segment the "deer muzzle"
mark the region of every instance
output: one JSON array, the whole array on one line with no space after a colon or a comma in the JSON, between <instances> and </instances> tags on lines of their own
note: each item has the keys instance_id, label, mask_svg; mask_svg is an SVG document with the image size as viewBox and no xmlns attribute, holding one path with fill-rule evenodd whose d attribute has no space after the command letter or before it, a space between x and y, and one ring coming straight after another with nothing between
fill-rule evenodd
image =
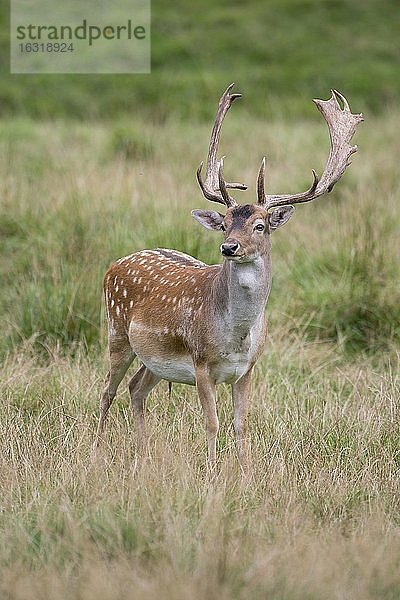
<instances>
[{"instance_id":1,"label":"deer muzzle","mask_svg":"<svg viewBox=\"0 0 400 600\"><path fill-rule=\"evenodd\" d=\"M227 256L235 256L240 247L239 243L235 240L229 240L231 241L226 241L222 244L221 244L220 248L222 255Z\"/></svg>"}]
</instances>

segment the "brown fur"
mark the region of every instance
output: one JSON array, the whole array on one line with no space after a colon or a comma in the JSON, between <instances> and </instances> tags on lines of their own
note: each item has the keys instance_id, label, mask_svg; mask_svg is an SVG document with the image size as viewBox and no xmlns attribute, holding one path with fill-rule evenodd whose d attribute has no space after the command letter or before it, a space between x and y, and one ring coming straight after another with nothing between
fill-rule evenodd
<instances>
[{"instance_id":1,"label":"brown fur","mask_svg":"<svg viewBox=\"0 0 400 600\"><path fill-rule=\"evenodd\" d=\"M107 272L104 281L104 289L109 325L110 336L121 338L121 343L129 344L129 327L132 322L143 327L146 345L150 356L157 352L163 354L193 351L199 345L201 334L192 324L205 323L204 307L211 290L211 284L221 269L221 265L209 266L179 252L158 250L135 253L114 263Z\"/></svg>"}]
</instances>

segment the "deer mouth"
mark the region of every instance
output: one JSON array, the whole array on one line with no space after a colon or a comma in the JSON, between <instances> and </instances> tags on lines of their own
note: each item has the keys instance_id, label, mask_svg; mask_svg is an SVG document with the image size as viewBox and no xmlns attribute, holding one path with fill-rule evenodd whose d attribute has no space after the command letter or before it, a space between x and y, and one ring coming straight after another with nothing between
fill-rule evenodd
<instances>
[{"instance_id":1,"label":"deer mouth","mask_svg":"<svg viewBox=\"0 0 400 600\"><path fill-rule=\"evenodd\" d=\"M224 259L238 263L245 263L254 261L257 257L255 255L250 256L243 253L242 254L228 255L224 255Z\"/></svg>"}]
</instances>

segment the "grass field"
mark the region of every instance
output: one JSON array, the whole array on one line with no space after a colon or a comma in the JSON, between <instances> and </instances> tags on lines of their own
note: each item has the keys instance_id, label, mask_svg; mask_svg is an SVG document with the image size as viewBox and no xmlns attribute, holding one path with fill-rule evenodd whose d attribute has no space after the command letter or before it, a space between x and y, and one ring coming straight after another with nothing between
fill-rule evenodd
<instances>
[{"instance_id":1,"label":"grass field","mask_svg":"<svg viewBox=\"0 0 400 600\"><path fill-rule=\"evenodd\" d=\"M166 383L153 391L149 403L150 446L142 456L137 451L126 390L122 390L110 412L104 447L94 462L89 459L97 421L97 406L107 365L101 310L101 283L104 270L113 259L140 248L162 246L177 248L210 262L218 261L219 236L201 229L191 218L189 210L206 206L195 181L194 172L206 149L210 125L169 120L160 126L138 119L134 127L124 118L108 124L55 121L35 122L20 117L0 124L0 348L2 358L0 440L1 471L0 484L0 597L8 600L233 598L394 600L400 597L400 512L399 337L400 317L398 222L398 134L400 115L390 111L379 117L368 116L356 137L360 150L347 174L331 195L299 208L290 223L273 235L274 284L269 304L270 337L267 350L257 368L250 413L253 462L248 474L241 473L236 460L228 389L220 388L219 468L213 481L207 477L205 438L201 411L194 389L176 384L169 400ZM308 185L311 166L321 172L328 148L327 132L320 116L294 122L251 120L237 102L224 131L222 152L227 154L226 176L246 180L251 190L242 194L243 201L251 202L259 160L266 153L269 157L268 190L293 191Z\"/></svg>"},{"instance_id":2,"label":"grass field","mask_svg":"<svg viewBox=\"0 0 400 600\"><path fill-rule=\"evenodd\" d=\"M139 114L157 123L167 121L171 116L207 120L213 117L214 107L209 100L218 96L228 81L238 81L247 95L247 110L263 119L265 115L307 117L313 112L303 101L304 97L318 97L332 87L341 90L356 102L359 110L376 114L383 114L388 106L397 107L400 101L398 0L252 0L246 3L235 0L202 0L201 8L184 0L175 0L173 8L168 0L152 0L152 75L52 75L9 75L7 2L0 6L0 67L3 72L0 81L0 115L19 114L41 119L50 117L111 120L117 115L129 115L134 121ZM95 15L87 14L88 20L95 20Z\"/></svg>"},{"instance_id":3,"label":"grass field","mask_svg":"<svg viewBox=\"0 0 400 600\"><path fill-rule=\"evenodd\" d=\"M363 359L347 365L339 360L335 349L292 339L283 326L276 331L269 352L257 370L250 422L254 462L249 474L243 477L235 460L230 404L224 391L220 399L221 426L219 468L214 481L208 481L204 466L206 459L202 418L193 389L175 386L170 402L165 385L152 395L149 414L150 436L149 449L144 458L137 458L125 398L120 397L108 423L108 442L94 464L90 462L90 448L95 430L94 406L100 391L100 362L77 357L74 361L55 356L47 366L39 367L27 350L5 365L1 394L5 402L1 421L2 489L1 541L1 598L85 598L270 598L289 599L352 598L396 600L400 592L399 485L399 380L396 362L373 366Z\"/></svg>"},{"instance_id":4,"label":"grass field","mask_svg":"<svg viewBox=\"0 0 400 600\"><path fill-rule=\"evenodd\" d=\"M8 73L8 14L0 7L0 399L0 600L237 600L397 600L400 596L400 340L399 154L400 98L398 7L396 0L304 0L203 1L200 12L197 3L152 0L152 73L148 76L13 76ZM310 101L312 97L328 98L331 86L347 94L354 112L364 111L366 119L355 137L360 149L347 173L330 195L298 208L292 221L273 235L273 288L268 306L269 336L266 352L257 366L250 407L251 467L242 473L236 459L229 390L221 385L218 404L220 423L217 473L210 479L206 469L206 442L201 408L194 388L174 384L170 398L165 381L149 397L149 446L140 454L123 384L109 414L104 446L93 462L90 455L97 424L99 399L108 365L101 290L103 274L112 260L141 248L168 247L185 251L209 263L218 262L220 237L199 227L190 217L190 209L208 207L195 182L195 170L205 154L217 97L231 80L245 97L234 105L223 130L221 154L226 154L226 178L246 181L250 190L240 195L241 202L253 202L257 170L262 156L268 155L267 192L293 192L309 186L312 166L321 174L328 150L328 135L321 116Z\"/></svg>"}]
</instances>

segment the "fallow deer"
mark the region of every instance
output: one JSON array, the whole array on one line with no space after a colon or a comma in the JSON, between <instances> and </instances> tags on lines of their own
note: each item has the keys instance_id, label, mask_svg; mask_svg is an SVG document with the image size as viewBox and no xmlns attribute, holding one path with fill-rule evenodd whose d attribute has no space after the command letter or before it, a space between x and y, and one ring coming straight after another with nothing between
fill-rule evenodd
<instances>
[{"instance_id":1,"label":"fallow deer","mask_svg":"<svg viewBox=\"0 0 400 600\"><path fill-rule=\"evenodd\" d=\"M202 178L202 162L197 171L197 179L205 198L225 206L225 214L209 210L194 210L192 214L195 220L208 229L223 233L224 240L220 247L223 264L208 265L182 252L164 249L144 250L121 258L111 265L104 278L104 290L109 338L110 368L101 400L97 444L101 438L107 413L118 387L133 359L137 356L142 364L129 383L131 406L140 438L145 434L144 404L150 391L161 380L196 385L205 417L209 462L212 467L216 460L216 442L219 425L216 406L216 385L222 383L231 384L234 409L234 426L239 460L244 460L248 452L247 429L247 415L253 367L263 351L266 335L264 311L271 287L271 255L270 234L287 222L294 212L294 204L308 202L330 191L343 174L356 147L350 144L358 123L363 120L362 114L352 114L345 98L335 90L328 101L314 100L328 125L331 143L329 157L320 180L313 169L313 183L307 191L295 194L267 195L264 190L265 157L261 162L257 183L257 203L238 205L227 189L246 190L245 184L225 182L223 171L223 159L216 159L222 122L232 103L240 94L231 94L232 83L220 98L209 146L205 182Z\"/></svg>"}]
</instances>

